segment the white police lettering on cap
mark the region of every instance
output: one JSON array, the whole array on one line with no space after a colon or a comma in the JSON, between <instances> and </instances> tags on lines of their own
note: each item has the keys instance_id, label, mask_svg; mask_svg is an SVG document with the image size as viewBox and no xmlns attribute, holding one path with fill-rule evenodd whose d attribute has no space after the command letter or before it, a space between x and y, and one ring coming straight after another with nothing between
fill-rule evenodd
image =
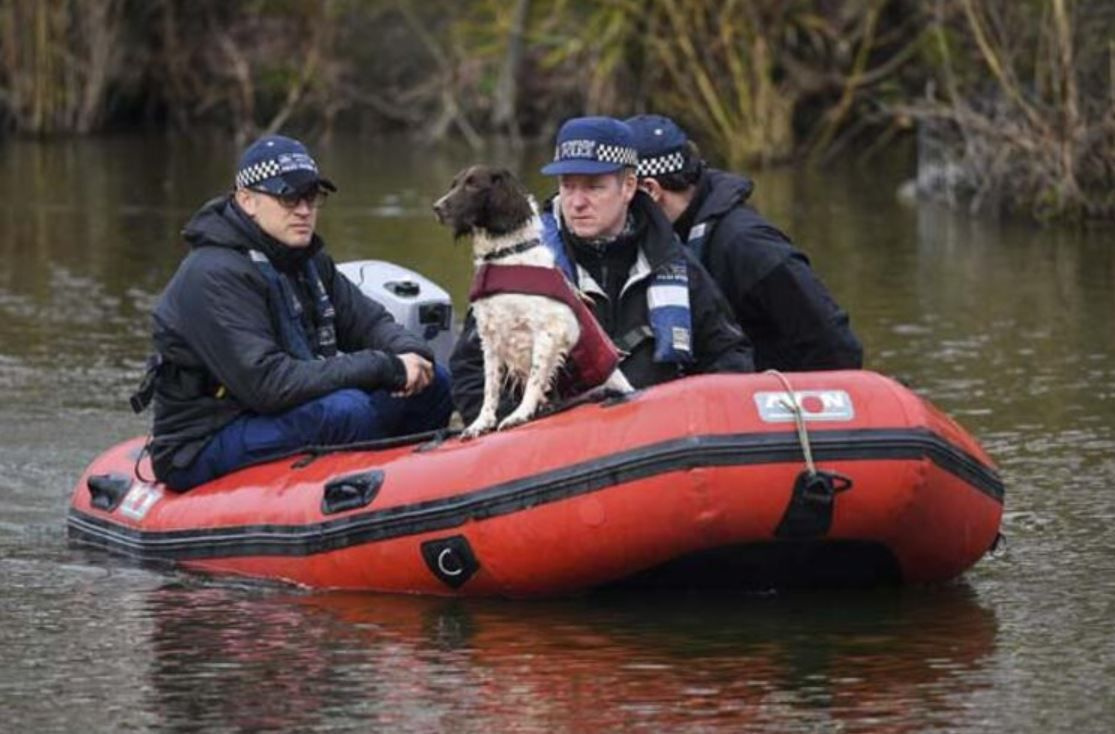
<instances>
[{"instance_id":1,"label":"white police lettering on cap","mask_svg":"<svg viewBox=\"0 0 1115 734\"><path fill-rule=\"evenodd\" d=\"M555 154L555 159L568 159L572 158L585 159L596 159L595 151L596 141L590 140L579 139L561 142Z\"/></svg>"},{"instance_id":2,"label":"white police lettering on cap","mask_svg":"<svg viewBox=\"0 0 1115 734\"><path fill-rule=\"evenodd\" d=\"M301 153L292 153L288 154L281 154L277 159L280 170L284 173L297 170L308 170L316 173L318 169L313 159L308 155Z\"/></svg>"},{"instance_id":3,"label":"white police lettering on cap","mask_svg":"<svg viewBox=\"0 0 1115 734\"><path fill-rule=\"evenodd\" d=\"M598 143L594 140L579 139L575 140L564 141L557 146L555 153L555 160L583 159L617 164L625 166L635 166L638 160L637 151L632 147L620 146Z\"/></svg>"}]
</instances>

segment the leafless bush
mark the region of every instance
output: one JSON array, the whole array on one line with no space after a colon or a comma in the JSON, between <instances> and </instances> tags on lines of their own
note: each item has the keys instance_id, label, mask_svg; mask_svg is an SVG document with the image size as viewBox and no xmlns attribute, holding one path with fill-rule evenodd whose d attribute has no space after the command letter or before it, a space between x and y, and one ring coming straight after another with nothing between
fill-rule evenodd
<instances>
[{"instance_id":1,"label":"leafless bush","mask_svg":"<svg viewBox=\"0 0 1115 734\"><path fill-rule=\"evenodd\" d=\"M100 123L106 110L109 86L119 72L124 0L11 0L0 4L0 105L11 127L30 133L89 132Z\"/></svg>"},{"instance_id":2,"label":"leafless bush","mask_svg":"<svg viewBox=\"0 0 1115 734\"><path fill-rule=\"evenodd\" d=\"M908 108L922 123L920 190L981 212L1026 211L1041 219L1109 217L1115 215L1115 95L1112 91L1110 38L1115 27L1115 15L1100 2L1072 4L1063 0L976 2L972 0L935 0L934 43L941 83L931 88L928 101Z\"/></svg>"}]
</instances>

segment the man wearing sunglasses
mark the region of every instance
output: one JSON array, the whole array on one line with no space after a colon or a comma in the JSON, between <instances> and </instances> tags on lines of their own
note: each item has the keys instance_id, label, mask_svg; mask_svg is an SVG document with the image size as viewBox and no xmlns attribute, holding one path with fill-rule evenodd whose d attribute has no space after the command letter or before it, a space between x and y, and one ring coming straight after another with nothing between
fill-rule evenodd
<instances>
[{"instance_id":1,"label":"man wearing sunglasses","mask_svg":"<svg viewBox=\"0 0 1115 734\"><path fill-rule=\"evenodd\" d=\"M132 402L137 411L154 398L154 424L149 448L156 477L173 490L183 491L237 469L312 445L339 445L425 431L446 426L452 409L447 372L433 364L433 354L424 341L395 322L383 306L366 297L338 271L315 230L319 212L335 185L323 176L304 145L286 136L268 135L252 143L241 155L232 192L205 203L186 225L183 235L190 249L156 305L153 317L156 355L149 361L148 376Z\"/></svg>"}]
</instances>

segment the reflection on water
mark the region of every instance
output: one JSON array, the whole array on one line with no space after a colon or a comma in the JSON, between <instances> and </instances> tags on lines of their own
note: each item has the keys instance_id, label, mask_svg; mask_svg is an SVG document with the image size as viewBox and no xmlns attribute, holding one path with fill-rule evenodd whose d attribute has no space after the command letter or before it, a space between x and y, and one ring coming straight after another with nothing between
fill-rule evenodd
<instances>
[{"instance_id":1,"label":"reflection on water","mask_svg":"<svg viewBox=\"0 0 1115 734\"><path fill-rule=\"evenodd\" d=\"M44 143L6 142L0 147L0 518L0 704L11 731L137 730L351 730L576 731L606 729L760 731L1107 731L1115 720L1115 557L1115 253L1109 232L1069 232L973 221L932 207L903 208L893 198L901 167L814 173L776 171L759 176L756 202L804 247L866 344L868 367L903 379L965 425L999 463L1007 487L1006 550L979 563L959 586L897 593L733 598L594 598L551 603L483 602L324 594L221 585L87 557L65 546L63 520L72 482L92 457L109 444L146 431L147 421L126 408L148 348L147 313L184 251L176 235L195 207L228 184L236 152L226 140L176 141L154 137ZM428 206L458 168L479 158L511 165L541 197L553 183L533 173L546 151L473 153L340 138L319 151L318 159L342 189L322 213L322 232L339 260L381 257L412 267L444 284L462 307L470 278L469 253L432 220Z\"/></svg>"},{"instance_id":2,"label":"reflection on water","mask_svg":"<svg viewBox=\"0 0 1115 734\"><path fill-rule=\"evenodd\" d=\"M255 595L215 588L167 587L147 594L145 614L150 623L152 709L175 728L213 721L252 731L279 724L299 730L322 728L331 720L360 720L381 729L577 731L640 728L668 729L695 722L778 730L782 727L839 727L868 715L888 731L919 731L928 723L955 721L977 690L988 685L979 668L994 646L996 619L963 587L856 597L834 605L832 598L809 596L769 599L599 599L521 604L366 595ZM929 722L921 716L927 708L935 713Z\"/></svg>"}]
</instances>

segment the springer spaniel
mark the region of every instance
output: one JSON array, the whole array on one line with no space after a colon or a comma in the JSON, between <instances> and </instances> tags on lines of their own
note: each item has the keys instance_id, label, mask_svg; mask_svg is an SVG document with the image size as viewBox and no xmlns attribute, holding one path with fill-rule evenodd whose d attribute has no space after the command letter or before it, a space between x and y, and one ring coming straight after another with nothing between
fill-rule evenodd
<instances>
[{"instance_id":1,"label":"springer spaniel","mask_svg":"<svg viewBox=\"0 0 1115 734\"><path fill-rule=\"evenodd\" d=\"M534 200L508 170L476 164L457 173L448 192L432 205L438 220L453 230L455 237L470 236L477 270L470 297L484 358L484 399L479 415L463 432L462 438L472 438L496 428L502 430L528 421L545 402L547 394L566 359L572 357L577 389L610 389L627 393L633 389L617 366L619 359L617 350L557 266L554 253L542 242L542 223ZM505 379L523 384L523 397L517 408L496 425L500 391Z\"/></svg>"}]
</instances>

